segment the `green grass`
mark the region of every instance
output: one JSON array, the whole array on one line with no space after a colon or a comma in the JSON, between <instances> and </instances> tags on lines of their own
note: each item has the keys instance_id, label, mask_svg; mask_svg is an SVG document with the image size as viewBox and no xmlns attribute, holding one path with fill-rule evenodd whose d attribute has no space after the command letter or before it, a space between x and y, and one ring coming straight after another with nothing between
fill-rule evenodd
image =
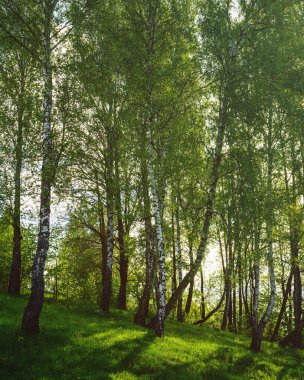
<instances>
[{"instance_id":1,"label":"green grass","mask_svg":"<svg viewBox=\"0 0 304 380\"><path fill-rule=\"evenodd\" d=\"M262 352L255 355L248 350L249 340L244 337L216 330L209 327L198 327L170 322L166 323L166 338L155 338L153 332L134 325L130 314L126 312L114 311L108 316L102 315L92 306L86 311L66 309L61 305L45 303L41 318L41 334L35 338L24 337L20 334L19 325L26 302L25 298L13 298L0 294L0 378L5 380L14 379L74 379L175 379L297 379L304 379L304 354L301 350L281 349L276 345L264 342Z\"/></svg>"}]
</instances>

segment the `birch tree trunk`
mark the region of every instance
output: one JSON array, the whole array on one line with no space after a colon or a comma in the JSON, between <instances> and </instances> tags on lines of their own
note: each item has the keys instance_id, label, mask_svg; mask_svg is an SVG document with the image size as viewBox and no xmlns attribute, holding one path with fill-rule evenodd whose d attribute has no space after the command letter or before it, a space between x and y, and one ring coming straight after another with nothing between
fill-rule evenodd
<instances>
[{"instance_id":1,"label":"birch tree trunk","mask_svg":"<svg viewBox=\"0 0 304 380\"><path fill-rule=\"evenodd\" d=\"M112 273L113 261L114 239L114 177L113 179L114 171L113 142L113 131L111 126L106 132L107 139L106 156L106 195L107 217L107 255L106 262L101 299L101 310L104 312L109 312L112 289Z\"/></svg>"},{"instance_id":2,"label":"birch tree trunk","mask_svg":"<svg viewBox=\"0 0 304 380\"><path fill-rule=\"evenodd\" d=\"M165 318L166 298L166 282L165 261L165 257L163 237L162 227L161 206L160 201L158 196L157 185L154 168L154 146L152 126L153 125L152 114L150 113L148 122L149 122L150 143L149 146L149 171L150 187L152 199L152 205L154 216L156 236L158 259L159 278L158 279L157 316L155 326L155 331L156 335L160 337L164 336L164 322Z\"/></svg>"},{"instance_id":3,"label":"birch tree trunk","mask_svg":"<svg viewBox=\"0 0 304 380\"><path fill-rule=\"evenodd\" d=\"M14 199L13 222L13 256L9 279L8 293L16 296L20 295L21 283L21 242L22 238L21 229L21 218L20 214L21 198L21 174L23 155L23 148L24 108L25 86L25 62L21 59L18 64L20 79L20 89L18 97L17 114L18 112L17 127L17 139L15 149L15 156L16 162L14 178Z\"/></svg>"},{"instance_id":4,"label":"birch tree trunk","mask_svg":"<svg viewBox=\"0 0 304 380\"><path fill-rule=\"evenodd\" d=\"M228 105L226 96L220 101L220 104L218 129L217 134L215 152L211 172L208 195L206 205L202 230L197 255L193 265L184 277L178 286L175 292L173 292L166 305L165 312L165 318L169 315L183 292L199 270L202 261L206 251L208 241L210 225L211 225L217 185L219 174L219 170L222 157L222 150L227 122L227 109ZM149 326L155 326L156 320L156 315L150 320Z\"/></svg>"},{"instance_id":5,"label":"birch tree trunk","mask_svg":"<svg viewBox=\"0 0 304 380\"><path fill-rule=\"evenodd\" d=\"M118 154L116 154L115 168L116 182L116 196L117 218L118 233L119 255L119 262L120 284L118 298L118 308L122 310L126 310L127 304L127 292L128 270L128 258L126 254L125 244L124 239L125 241L125 232L122 213L121 194L120 177L118 159Z\"/></svg>"},{"instance_id":6,"label":"birch tree trunk","mask_svg":"<svg viewBox=\"0 0 304 380\"><path fill-rule=\"evenodd\" d=\"M56 1L52 1L48 0L41 6L44 17L44 29L42 39L43 44L44 92L43 130L42 143L42 153L41 186L40 204L39 225L37 248L32 268L32 282L30 299L23 315L22 326L23 331L27 333L34 334L39 333L39 319L43 304L44 296L44 272L45 262L49 247L50 225L50 215L51 189L54 177L55 171L53 155L52 132L51 124L52 110L52 94L53 88L51 54L51 27Z\"/></svg>"},{"instance_id":7,"label":"birch tree trunk","mask_svg":"<svg viewBox=\"0 0 304 380\"><path fill-rule=\"evenodd\" d=\"M272 313L275 304L276 292L276 288L273 255L273 238L272 234L273 222L273 190L272 186L273 178L273 149L272 126L272 108L269 115L268 129L267 148L268 174L267 175L267 212L268 210L266 225L267 253L267 258L270 287L270 296L267 307L259 323L257 325L257 310L258 306L255 302L258 302L258 296L254 302L254 308L255 320L253 326L251 347L252 351L259 352L261 348L261 343L264 329ZM254 285L258 290L259 280L259 267L256 265L255 272L255 280L258 282Z\"/></svg>"}]
</instances>

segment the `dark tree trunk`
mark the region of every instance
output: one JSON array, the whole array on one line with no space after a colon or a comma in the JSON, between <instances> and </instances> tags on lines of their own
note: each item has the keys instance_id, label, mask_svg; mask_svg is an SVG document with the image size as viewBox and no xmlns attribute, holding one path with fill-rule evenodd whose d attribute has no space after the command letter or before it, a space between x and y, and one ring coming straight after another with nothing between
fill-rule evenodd
<instances>
[{"instance_id":1,"label":"dark tree trunk","mask_svg":"<svg viewBox=\"0 0 304 380\"><path fill-rule=\"evenodd\" d=\"M103 281L103 285L101 297L101 310L104 312L109 312L111 298L112 286L112 276L113 254L113 226L114 222L113 219L113 215L110 210L108 205L108 210L107 215L108 213L107 232L107 257Z\"/></svg>"},{"instance_id":2,"label":"dark tree trunk","mask_svg":"<svg viewBox=\"0 0 304 380\"><path fill-rule=\"evenodd\" d=\"M227 313L226 322L228 326L228 330L233 333L234 329L233 323L234 293L234 284L232 280L234 277L234 266L233 243L233 233L232 229L231 210L232 205L228 208L227 225L227 248L228 258L227 263L228 269L226 270L227 280L227 291L226 295L227 299L226 308L227 308L226 313Z\"/></svg>"},{"instance_id":3,"label":"dark tree trunk","mask_svg":"<svg viewBox=\"0 0 304 380\"><path fill-rule=\"evenodd\" d=\"M268 172L267 181L267 187L266 206L268 213L266 223L267 254L268 271L269 275L270 289L270 297L265 311L258 324L258 306L259 284L259 264L257 263L255 270L255 286L254 314L254 319L252 333L252 338L251 349L254 351L259 351L261 346L261 341L265 327L272 313L274 307L276 296L276 289L273 254L273 239L272 230L274 221L273 220L273 199L272 195L273 189L272 190L273 170L273 150L272 127L272 109L270 109L268 126L267 147Z\"/></svg>"},{"instance_id":4,"label":"dark tree trunk","mask_svg":"<svg viewBox=\"0 0 304 380\"><path fill-rule=\"evenodd\" d=\"M192 301L194 285L194 279L190 282L189 287L188 295L185 308L185 313L186 315L190 313ZM190 268L193 264L193 260L192 245L190 241L190 249L189 253L190 261Z\"/></svg>"},{"instance_id":5,"label":"dark tree trunk","mask_svg":"<svg viewBox=\"0 0 304 380\"><path fill-rule=\"evenodd\" d=\"M221 325L221 329L224 331L226 328L228 324L229 316L229 311L231 303L231 290L230 285L228 282L225 287L225 296L226 294L225 303L225 307L224 311Z\"/></svg>"},{"instance_id":6,"label":"dark tree trunk","mask_svg":"<svg viewBox=\"0 0 304 380\"><path fill-rule=\"evenodd\" d=\"M149 305L152 292L153 288L155 267L154 252L151 240L152 238L152 229L150 217L147 217L147 219L145 222L145 235L146 245L146 261L145 280L143 292L139 302L138 309L134 317L134 323L138 324L142 326L146 326L146 319L149 313Z\"/></svg>"},{"instance_id":7,"label":"dark tree trunk","mask_svg":"<svg viewBox=\"0 0 304 380\"><path fill-rule=\"evenodd\" d=\"M176 290L177 286L177 265L176 254L175 235L175 231L174 216L174 212L172 212L172 284L171 289L172 293ZM175 314L175 308L173 311L173 314Z\"/></svg>"},{"instance_id":8,"label":"dark tree trunk","mask_svg":"<svg viewBox=\"0 0 304 380\"><path fill-rule=\"evenodd\" d=\"M250 349L255 352L259 352L261 349L261 345L264 328L262 328L264 327L259 325L255 328L254 326L252 336L251 345Z\"/></svg>"},{"instance_id":9,"label":"dark tree trunk","mask_svg":"<svg viewBox=\"0 0 304 380\"><path fill-rule=\"evenodd\" d=\"M255 242L256 253L255 262L253 267L254 283L253 293L252 322L251 347L251 350L255 352L259 352L261 348L261 344L264 327L264 325L259 325L258 314L259 297L260 285L260 272L259 249L258 251L259 243L259 235L256 231Z\"/></svg>"},{"instance_id":10,"label":"dark tree trunk","mask_svg":"<svg viewBox=\"0 0 304 380\"><path fill-rule=\"evenodd\" d=\"M177 236L177 250L178 260L177 258L178 264L178 286L182 280L182 269L183 267L182 262L182 258L181 237L180 224L179 211L179 207L180 197L178 196L176 200L177 205L176 210L176 216ZM178 297L177 306L177 321L179 322L183 322L184 318L183 313L183 294L181 293L179 299Z\"/></svg>"},{"instance_id":11,"label":"dark tree trunk","mask_svg":"<svg viewBox=\"0 0 304 380\"><path fill-rule=\"evenodd\" d=\"M202 321L205 318L206 314L205 302L204 289L204 282L203 271L201 267L200 271L201 285L201 315Z\"/></svg>"},{"instance_id":12,"label":"dark tree trunk","mask_svg":"<svg viewBox=\"0 0 304 380\"><path fill-rule=\"evenodd\" d=\"M24 108L25 86L25 62L21 59L18 63L20 78L20 91L18 97L17 111L18 115L17 126L18 126L17 133L17 139L15 147L15 156L16 162L14 178L14 200L13 223L13 256L9 279L8 293L16 296L20 295L21 283L21 239L22 241L20 212L21 198L21 172L23 156L23 126Z\"/></svg>"},{"instance_id":13,"label":"dark tree trunk","mask_svg":"<svg viewBox=\"0 0 304 380\"><path fill-rule=\"evenodd\" d=\"M297 335L299 334L294 330L281 340L279 343L280 346L283 347L289 344L291 344L294 346L298 339ZM304 322L303 318L300 322L301 331L304 327ZM301 347L302 346L298 347L301 348Z\"/></svg>"},{"instance_id":14,"label":"dark tree trunk","mask_svg":"<svg viewBox=\"0 0 304 380\"><path fill-rule=\"evenodd\" d=\"M20 207L21 191L21 172L23 153L23 130L24 96L24 68L23 63L19 63L20 77L20 90L18 104L18 121L17 140L15 150L15 154L16 162L14 180L14 200L13 223L13 228L14 232L13 237L13 256L9 280L8 293L16 296L20 295L21 281L21 241L22 237L21 232Z\"/></svg>"},{"instance_id":15,"label":"dark tree trunk","mask_svg":"<svg viewBox=\"0 0 304 380\"><path fill-rule=\"evenodd\" d=\"M173 293L176 289L177 285L177 272L176 267L177 269L176 262L176 249L175 242L174 223L174 214L172 214L172 291Z\"/></svg>"},{"instance_id":16,"label":"dark tree trunk","mask_svg":"<svg viewBox=\"0 0 304 380\"><path fill-rule=\"evenodd\" d=\"M118 299L118 308L122 310L126 310L127 294L128 269L128 258L125 251L124 238L124 231L123 222L121 218L119 218L118 221L118 235L120 255L119 265L120 279L120 285Z\"/></svg>"},{"instance_id":17,"label":"dark tree trunk","mask_svg":"<svg viewBox=\"0 0 304 380\"><path fill-rule=\"evenodd\" d=\"M293 272L291 272L287 281L286 288L283 297L282 303L278 317L274 330L271 337L271 341L275 341L278 337L278 333L280 328L282 319L285 312L288 299L290 291L291 291L291 285L293 276Z\"/></svg>"},{"instance_id":18,"label":"dark tree trunk","mask_svg":"<svg viewBox=\"0 0 304 380\"><path fill-rule=\"evenodd\" d=\"M134 317L134 323L144 326L146 326L146 319L149 313L149 304L153 287L155 260L153 246L153 230L151 222L150 207L150 201L148 187L148 178L146 165L144 157L141 162L141 167L142 187L144 207L145 240L145 279L143 292L139 302L138 309Z\"/></svg>"},{"instance_id":19,"label":"dark tree trunk","mask_svg":"<svg viewBox=\"0 0 304 380\"><path fill-rule=\"evenodd\" d=\"M242 330L243 324L243 310L242 293L242 281L241 274L239 271L239 279L238 296L238 304L239 308L238 310L239 314L239 318L238 325L239 330Z\"/></svg>"},{"instance_id":20,"label":"dark tree trunk","mask_svg":"<svg viewBox=\"0 0 304 380\"><path fill-rule=\"evenodd\" d=\"M237 333L237 319L236 302L236 289L234 285L233 294L232 311L232 318L233 332Z\"/></svg>"},{"instance_id":21,"label":"dark tree trunk","mask_svg":"<svg viewBox=\"0 0 304 380\"><path fill-rule=\"evenodd\" d=\"M252 327L252 314L250 311L249 305L248 298L247 283L245 286L246 289L244 291L244 286L242 286L242 296L244 309L246 316L247 321L247 325L248 327Z\"/></svg>"},{"instance_id":22,"label":"dark tree trunk","mask_svg":"<svg viewBox=\"0 0 304 380\"><path fill-rule=\"evenodd\" d=\"M294 302L294 312L295 328L293 340L293 346L296 348L301 348L301 334L303 326L302 327L301 319L302 309L301 305L302 303L302 295L301 293L302 289L300 273L300 270L298 265L296 265L294 269L294 292L293 296Z\"/></svg>"},{"instance_id":23,"label":"dark tree trunk","mask_svg":"<svg viewBox=\"0 0 304 380\"><path fill-rule=\"evenodd\" d=\"M54 287L54 297L57 302L58 299L58 271L57 273L58 269L58 265L57 256L56 259L55 270Z\"/></svg>"},{"instance_id":24,"label":"dark tree trunk","mask_svg":"<svg viewBox=\"0 0 304 380\"><path fill-rule=\"evenodd\" d=\"M234 291L230 290L230 299L228 311L228 328L231 333L233 330L233 292Z\"/></svg>"},{"instance_id":25,"label":"dark tree trunk","mask_svg":"<svg viewBox=\"0 0 304 380\"><path fill-rule=\"evenodd\" d=\"M222 305L223 302L225 298L225 291L224 291L222 296L217 306L203 318L201 320L197 321L194 323L192 324L196 325L205 323L208 319L210 319L212 315L213 315L219 310Z\"/></svg>"},{"instance_id":26,"label":"dark tree trunk","mask_svg":"<svg viewBox=\"0 0 304 380\"><path fill-rule=\"evenodd\" d=\"M191 309L192 300L193 294L194 284L194 280L192 280L189 285L188 297L187 298L185 309L185 314L189 314Z\"/></svg>"},{"instance_id":27,"label":"dark tree trunk","mask_svg":"<svg viewBox=\"0 0 304 380\"><path fill-rule=\"evenodd\" d=\"M294 269L294 292L293 296L295 329L294 346L296 348L301 348L301 339L302 325L301 321L302 311L302 287L300 270L299 263L299 248L301 240L301 231L300 231L302 219L302 214L299 218L295 213L295 218L291 222L291 243L292 261L292 265ZM296 153L296 138L299 138L293 134L291 141L292 171L292 182L294 203L296 204L297 192L297 183L299 187L303 180L302 175L298 161Z\"/></svg>"},{"instance_id":28,"label":"dark tree trunk","mask_svg":"<svg viewBox=\"0 0 304 380\"><path fill-rule=\"evenodd\" d=\"M97 187L98 207L99 230L100 231L96 231L98 236L100 240L101 248L101 266L102 282L101 280L102 286L102 290L104 286L104 280L106 275L107 255L107 246L106 229L104 212L104 208L102 202L99 187ZM99 305L101 309L101 297L102 291L100 294Z\"/></svg>"},{"instance_id":29,"label":"dark tree trunk","mask_svg":"<svg viewBox=\"0 0 304 380\"><path fill-rule=\"evenodd\" d=\"M300 234L299 227L302 217L299 218L295 211L289 218L291 262L294 280L293 304L294 320L295 329L293 333L293 345L296 349L301 347L301 336L302 328L301 324L302 306L302 290L301 277L299 265L299 247L301 239ZM284 155L284 161L285 183L286 192L290 205L295 205L297 201L297 181L301 179L301 175L295 150L295 135L292 135L290 141L292 164L292 168L291 177L292 181L291 185L291 189L289 188L288 175L286 165L286 159Z\"/></svg>"},{"instance_id":30,"label":"dark tree trunk","mask_svg":"<svg viewBox=\"0 0 304 380\"><path fill-rule=\"evenodd\" d=\"M288 331L291 332L292 330L292 324L293 320L292 322L293 312L293 305L291 293L291 289L288 297L288 302L289 300L288 305Z\"/></svg>"}]
</instances>

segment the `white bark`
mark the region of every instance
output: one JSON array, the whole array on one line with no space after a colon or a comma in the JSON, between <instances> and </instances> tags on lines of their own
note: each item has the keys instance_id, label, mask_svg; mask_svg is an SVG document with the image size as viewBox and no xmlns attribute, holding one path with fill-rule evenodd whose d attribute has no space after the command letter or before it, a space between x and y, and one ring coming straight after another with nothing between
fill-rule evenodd
<instances>
[{"instance_id":1,"label":"white bark","mask_svg":"<svg viewBox=\"0 0 304 380\"><path fill-rule=\"evenodd\" d=\"M52 22L56 1L52 2L46 1L42 9L44 20L44 30L42 34L43 59L44 79L44 94L43 117L42 142L42 158L41 181L40 211L39 218L39 228L36 254L34 260L32 270L32 283L30 300L25 310L22 323L22 328L29 333L39 333L39 319L42 308L44 296L44 267L49 247L50 225L50 214L51 190L55 174L55 167L53 157L51 118L52 112L52 98L53 84L52 80L51 43L51 34Z\"/></svg>"},{"instance_id":2,"label":"white bark","mask_svg":"<svg viewBox=\"0 0 304 380\"><path fill-rule=\"evenodd\" d=\"M178 263L178 283L180 283L182 279L182 253L181 244L181 240L180 235L181 237L180 229L179 210L177 210L176 218L177 228L177 245ZM179 207L178 205L177 207Z\"/></svg>"},{"instance_id":3,"label":"white bark","mask_svg":"<svg viewBox=\"0 0 304 380\"><path fill-rule=\"evenodd\" d=\"M273 189L273 152L272 129L272 110L270 110L269 120L268 125L268 139L267 143L268 167L267 189L268 193L267 195L268 217L266 228L267 248L267 259L269 276L270 286L270 298L266 309L261 321L265 326L269 319L269 318L272 313L275 304L276 292L276 288L274 268L273 249L273 238L272 234L273 222L273 195L272 197Z\"/></svg>"},{"instance_id":4,"label":"white bark","mask_svg":"<svg viewBox=\"0 0 304 380\"><path fill-rule=\"evenodd\" d=\"M158 255L159 274L158 295L159 293L157 320L156 333L159 337L164 335L165 305L166 307L166 282L165 261L165 257L163 237L162 226L161 211L161 207L159 198L157 190L157 185L155 176L154 165L154 158L152 124L151 119L149 124L150 132L150 140L149 163L149 167L150 187L152 198L153 215L155 222L156 235Z\"/></svg>"}]
</instances>

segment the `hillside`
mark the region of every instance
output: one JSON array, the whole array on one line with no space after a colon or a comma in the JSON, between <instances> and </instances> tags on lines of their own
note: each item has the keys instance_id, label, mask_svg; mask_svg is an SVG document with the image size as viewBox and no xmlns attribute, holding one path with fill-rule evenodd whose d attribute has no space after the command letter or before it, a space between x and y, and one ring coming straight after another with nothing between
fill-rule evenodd
<instances>
[{"instance_id":1,"label":"hillside","mask_svg":"<svg viewBox=\"0 0 304 380\"><path fill-rule=\"evenodd\" d=\"M253 354L248 350L249 342L247 338L216 330L206 326L196 327L189 325L180 325L174 322L168 322L166 326L166 337L162 339L154 337L154 333L133 325L130 313L115 311L108 316L101 315L93 306L89 311L68 310L59 305L45 303L41 321L42 331L40 336L31 339L22 337L19 332L19 323L27 300L12 298L2 294L0 298L0 379L7 379L131 379L286 379L302 379L304 374L304 353L298 350L278 348L275 344L264 342L261 354Z\"/></svg>"}]
</instances>

